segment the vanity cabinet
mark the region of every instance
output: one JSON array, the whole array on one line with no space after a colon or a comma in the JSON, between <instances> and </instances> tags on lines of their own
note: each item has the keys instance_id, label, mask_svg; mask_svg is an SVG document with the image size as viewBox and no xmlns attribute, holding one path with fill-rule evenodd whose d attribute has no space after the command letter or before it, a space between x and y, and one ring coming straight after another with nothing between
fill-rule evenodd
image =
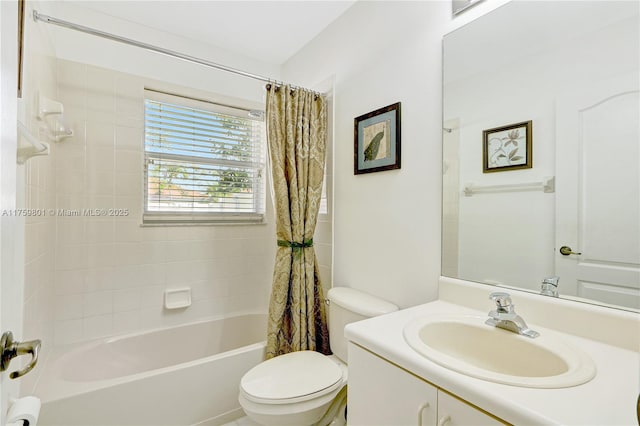
<instances>
[{"instance_id":1,"label":"vanity cabinet","mask_svg":"<svg viewBox=\"0 0 640 426\"><path fill-rule=\"evenodd\" d=\"M438 390L438 426L503 426L508 424L479 410L473 406L441 390Z\"/></svg>"},{"instance_id":2,"label":"vanity cabinet","mask_svg":"<svg viewBox=\"0 0 640 426\"><path fill-rule=\"evenodd\" d=\"M347 409L349 426L400 425L435 425L437 421L437 388L381 358L355 345L350 343L348 358L348 404Z\"/></svg>"},{"instance_id":3,"label":"vanity cabinet","mask_svg":"<svg viewBox=\"0 0 640 426\"><path fill-rule=\"evenodd\" d=\"M490 426L506 424L462 401L420 378L374 354L350 342L349 349L348 408L348 425L353 426L372 426L376 425L395 426Z\"/></svg>"}]
</instances>

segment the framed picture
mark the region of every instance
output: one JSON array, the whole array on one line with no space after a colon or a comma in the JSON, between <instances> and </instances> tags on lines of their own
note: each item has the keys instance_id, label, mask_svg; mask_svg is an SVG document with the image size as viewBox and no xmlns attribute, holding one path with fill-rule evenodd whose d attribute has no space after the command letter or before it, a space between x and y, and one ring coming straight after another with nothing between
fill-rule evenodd
<instances>
[{"instance_id":1,"label":"framed picture","mask_svg":"<svg viewBox=\"0 0 640 426\"><path fill-rule=\"evenodd\" d=\"M494 128L483 131L483 173L532 168L532 121L527 121L514 124Z\"/></svg>"},{"instance_id":2,"label":"framed picture","mask_svg":"<svg viewBox=\"0 0 640 426\"><path fill-rule=\"evenodd\" d=\"M401 149L400 102L399 102L354 118L354 174L360 174L401 168Z\"/></svg>"}]
</instances>

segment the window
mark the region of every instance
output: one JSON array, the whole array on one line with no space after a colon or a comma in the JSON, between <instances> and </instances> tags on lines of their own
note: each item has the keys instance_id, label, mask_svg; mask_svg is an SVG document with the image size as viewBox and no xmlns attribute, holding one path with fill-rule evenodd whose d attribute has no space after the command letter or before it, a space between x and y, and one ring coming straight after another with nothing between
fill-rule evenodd
<instances>
[{"instance_id":1,"label":"window","mask_svg":"<svg viewBox=\"0 0 640 426\"><path fill-rule=\"evenodd\" d=\"M144 223L246 222L262 222L264 215L264 196L265 192L263 135L264 134L263 112L232 107L145 90L145 190Z\"/></svg>"},{"instance_id":2,"label":"window","mask_svg":"<svg viewBox=\"0 0 640 426\"><path fill-rule=\"evenodd\" d=\"M327 184L327 168L325 164L325 172L323 178L323 183L320 202L319 207L319 214L322 215L328 215L329 212L328 207Z\"/></svg>"}]
</instances>

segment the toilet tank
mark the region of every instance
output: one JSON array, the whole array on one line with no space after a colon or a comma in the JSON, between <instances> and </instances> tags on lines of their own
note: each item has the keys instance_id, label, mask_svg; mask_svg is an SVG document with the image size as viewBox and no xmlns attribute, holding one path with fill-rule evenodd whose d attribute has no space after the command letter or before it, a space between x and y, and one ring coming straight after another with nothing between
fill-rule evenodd
<instances>
[{"instance_id":1,"label":"toilet tank","mask_svg":"<svg viewBox=\"0 0 640 426\"><path fill-rule=\"evenodd\" d=\"M332 351L336 356L346 363L347 361L347 341L344 336L344 329L347 324L398 310L398 307L392 303L366 293L347 287L332 287L327 294L327 298L329 301L329 331L330 343Z\"/></svg>"}]
</instances>

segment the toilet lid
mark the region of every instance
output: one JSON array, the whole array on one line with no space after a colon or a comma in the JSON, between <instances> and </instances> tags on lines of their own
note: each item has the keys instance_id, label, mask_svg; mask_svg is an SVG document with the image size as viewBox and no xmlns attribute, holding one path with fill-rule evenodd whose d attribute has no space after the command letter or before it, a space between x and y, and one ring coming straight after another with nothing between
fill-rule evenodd
<instances>
[{"instance_id":1,"label":"toilet lid","mask_svg":"<svg viewBox=\"0 0 640 426\"><path fill-rule=\"evenodd\" d=\"M246 373L241 380L241 389L246 396L257 401L272 402L299 398L313 394L329 392L334 389L342 377L342 369L326 356L314 351L300 351L279 356L261 363Z\"/></svg>"}]
</instances>

